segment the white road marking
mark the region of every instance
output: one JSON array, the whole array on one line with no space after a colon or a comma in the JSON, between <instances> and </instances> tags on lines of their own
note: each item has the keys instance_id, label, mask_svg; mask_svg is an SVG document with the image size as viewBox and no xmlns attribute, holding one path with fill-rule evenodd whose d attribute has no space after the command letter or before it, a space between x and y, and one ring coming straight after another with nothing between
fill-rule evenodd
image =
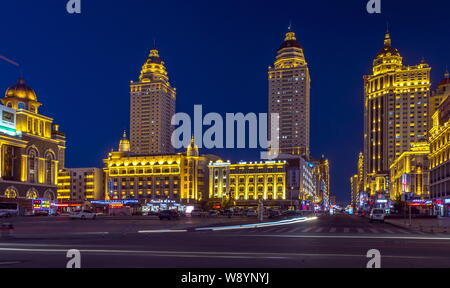
<instances>
[{"instance_id":1,"label":"white road marking","mask_svg":"<svg viewBox=\"0 0 450 288\"><path fill-rule=\"evenodd\" d=\"M142 231L138 231L138 233L172 233L187 232L187 230L140 230Z\"/></svg>"},{"instance_id":2,"label":"white road marking","mask_svg":"<svg viewBox=\"0 0 450 288\"><path fill-rule=\"evenodd\" d=\"M379 234L379 231L375 229L371 228L372 229L369 229L372 233Z\"/></svg>"},{"instance_id":3,"label":"white road marking","mask_svg":"<svg viewBox=\"0 0 450 288\"><path fill-rule=\"evenodd\" d=\"M358 233L365 233L364 229L360 228L357 228Z\"/></svg>"},{"instance_id":4,"label":"white road marking","mask_svg":"<svg viewBox=\"0 0 450 288\"><path fill-rule=\"evenodd\" d=\"M331 233L335 233L337 229L333 227L334 228L331 228L329 232Z\"/></svg>"},{"instance_id":5,"label":"white road marking","mask_svg":"<svg viewBox=\"0 0 450 288\"><path fill-rule=\"evenodd\" d=\"M348 228L344 228L344 233L349 233L350 229Z\"/></svg>"},{"instance_id":6,"label":"white road marking","mask_svg":"<svg viewBox=\"0 0 450 288\"><path fill-rule=\"evenodd\" d=\"M287 238L318 238L341 239L391 239L414 240L449 240L450 242L450 237L432 237L410 236L388 236L356 235L343 235L345 236L337 235L283 235L279 235L273 234L275 235L254 235L251 237L264 237Z\"/></svg>"},{"instance_id":7,"label":"white road marking","mask_svg":"<svg viewBox=\"0 0 450 288\"><path fill-rule=\"evenodd\" d=\"M313 229L313 227L308 227L310 228L307 228L301 231L303 233L305 233Z\"/></svg>"},{"instance_id":8,"label":"white road marking","mask_svg":"<svg viewBox=\"0 0 450 288\"><path fill-rule=\"evenodd\" d=\"M395 234L392 230L388 229L383 229L384 231L390 234Z\"/></svg>"},{"instance_id":9,"label":"white road marking","mask_svg":"<svg viewBox=\"0 0 450 288\"><path fill-rule=\"evenodd\" d=\"M314 231L317 233L318 233L322 232L324 228L322 227L319 228Z\"/></svg>"}]
</instances>

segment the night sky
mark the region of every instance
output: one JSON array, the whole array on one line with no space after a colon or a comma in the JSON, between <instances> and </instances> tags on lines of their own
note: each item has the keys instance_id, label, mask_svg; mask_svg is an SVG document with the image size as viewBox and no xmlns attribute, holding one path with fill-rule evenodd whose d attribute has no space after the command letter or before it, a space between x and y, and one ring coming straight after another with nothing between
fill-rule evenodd
<instances>
[{"instance_id":1,"label":"night sky","mask_svg":"<svg viewBox=\"0 0 450 288\"><path fill-rule=\"evenodd\" d=\"M65 9L67 0L13 0L0 3L0 25L1 37L0 54L22 64L21 70L5 61L0 61L0 88L3 92L17 81L22 69L27 83L36 91L42 106L40 112L55 119L67 136L66 167L103 167L102 160L112 148L116 148L124 129L129 129L129 80L138 80L140 69L156 39L156 45L166 65L172 85L177 88L177 112L193 113L193 104L202 104L204 113L267 112L268 93L267 68L272 65L290 21L305 52L312 78L311 103L311 152L316 158L324 154L331 162L331 191L341 201L349 201L350 195L349 177L355 173L358 153L363 150L363 75L370 72L372 60L382 46L388 21L394 46L400 50L406 64L417 64L423 56L431 66L434 85L442 78L446 65L450 63L450 0L413 1L401 0L382 0L382 15L372 15L365 12L366 0L264 1L220 1L82 0L82 15L69 15ZM226 160L259 160L259 150L230 150L208 151L201 152L219 154Z\"/></svg>"}]
</instances>

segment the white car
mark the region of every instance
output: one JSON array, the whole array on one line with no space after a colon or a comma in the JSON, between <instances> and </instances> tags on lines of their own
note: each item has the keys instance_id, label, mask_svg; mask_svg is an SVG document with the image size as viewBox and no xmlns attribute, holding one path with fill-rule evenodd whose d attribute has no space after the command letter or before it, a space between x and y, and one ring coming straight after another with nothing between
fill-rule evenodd
<instances>
[{"instance_id":1,"label":"white car","mask_svg":"<svg viewBox=\"0 0 450 288\"><path fill-rule=\"evenodd\" d=\"M86 210L76 210L78 211L71 212L69 215L71 219L80 219L84 220L89 219L96 219L96 213Z\"/></svg>"},{"instance_id":2,"label":"white car","mask_svg":"<svg viewBox=\"0 0 450 288\"><path fill-rule=\"evenodd\" d=\"M370 217L370 222L375 221L379 221L384 222L386 214L385 213L384 209L376 208L375 208L371 210Z\"/></svg>"}]
</instances>

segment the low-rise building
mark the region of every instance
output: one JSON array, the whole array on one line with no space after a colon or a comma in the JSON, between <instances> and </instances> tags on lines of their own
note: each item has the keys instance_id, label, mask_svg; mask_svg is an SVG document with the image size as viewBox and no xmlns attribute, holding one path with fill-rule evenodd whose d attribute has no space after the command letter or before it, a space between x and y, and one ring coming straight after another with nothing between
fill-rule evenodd
<instances>
[{"instance_id":1,"label":"low-rise building","mask_svg":"<svg viewBox=\"0 0 450 288\"><path fill-rule=\"evenodd\" d=\"M417 199L425 199L429 198L429 144L425 142L412 143L410 151L404 152L390 165L390 199L394 201L400 200Z\"/></svg>"},{"instance_id":2,"label":"low-rise building","mask_svg":"<svg viewBox=\"0 0 450 288\"><path fill-rule=\"evenodd\" d=\"M58 200L63 201L75 201L80 202L84 201L101 200L105 199L104 188L104 174L101 168L66 168L58 173Z\"/></svg>"},{"instance_id":3,"label":"low-rise building","mask_svg":"<svg viewBox=\"0 0 450 288\"><path fill-rule=\"evenodd\" d=\"M220 159L216 156L212 155L199 155L198 147L195 144L193 138L190 145L184 153L149 155L142 155L136 154L130 151L130 143L125 134L120 142L118 151L113 151L109 153L108 158L104 160L105 166L104 170L105 174L105 198L109 200L128 199L138 199L143 201L160 200L172 200L179 203L190 204L195 204L207 198L208 194L208 163Z\"/></svg>"},{"instance_id":4,"label":"low-rise building","mask_svg":"<svg viewBox=\"0 0 450 288\"><path fill-rule=\"evenodd\" d=\"M58 171L64 168L65 142L65 134L59 131L59 126L53 123L53 119L39 113L40 103L34 90L26 84L24 79L20 78L18 83L8 88L0 106L0 200L29 203L31 199L40 199L55 200L57 191L57 179Z\"/></svg>"},{"instance_id":5,"label":"low-rise building","mask_svg":"<svg viewBox=\"0 0 450 288\"><path fill-rule=\"evenodd\" d=\"M430 194L436 204L435 208L437 213L443 216L450 216L450 97L447 97L440 105L436 112L432 115L432 122L433 124L430 131L429 144L430 142ZM450 78L446 78L441 83L450 87Z\"/></svg>"}]
</instances>

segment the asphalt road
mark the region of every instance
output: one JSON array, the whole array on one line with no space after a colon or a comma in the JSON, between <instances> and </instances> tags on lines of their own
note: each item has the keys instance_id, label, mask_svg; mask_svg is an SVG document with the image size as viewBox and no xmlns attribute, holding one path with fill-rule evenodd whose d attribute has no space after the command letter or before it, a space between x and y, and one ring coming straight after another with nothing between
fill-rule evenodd
<instances>
[{"instance_id":1,"label":"asphalt road","mask_svg":"<svg viewBox=\"0 0 450 288\"><path fill-rule=\"evenodd\" d=\"M369 223L367 219L343 215L341 216L326 216L313 220L300 223L252 229L239 229L223 231L197 231L190 229L175 229L172 223L166 230L159 221L152 229L135 231L126 227L128 222L123 220L123 229L130 229L125 233L98 233L106 229L103 220L87 224L90 231L58 237L29 237L0 241L0 267L20 268L18 267L64 268L68 260L66 254L69 249L76 249L81 251L81 264L82 268L137 267L164 268L263 268L346 267L365 268L369 260L366 255L369 250L377 249L381 252L381 268L402 267L450 267L450 234L416 232L381 223ZM48 221L46 233L61 226ZM120 227L121 220L114 220L114 231ZM97 231L93 231L93 227L97 227Z\"/></svg>"}]
</instances>

